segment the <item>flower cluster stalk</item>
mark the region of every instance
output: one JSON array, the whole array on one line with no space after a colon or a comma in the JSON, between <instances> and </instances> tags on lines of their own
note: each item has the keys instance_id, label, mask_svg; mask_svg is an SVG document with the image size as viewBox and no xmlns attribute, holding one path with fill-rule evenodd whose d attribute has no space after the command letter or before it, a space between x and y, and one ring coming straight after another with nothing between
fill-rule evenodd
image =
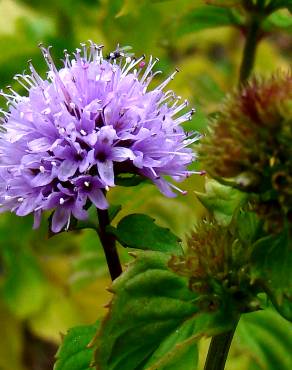
<instances>
[{"instance_id":1,"label":"flower cluster stalk","mask_svg":"<svg viewBox=\"0 0 292 370\"><path fill-rule=\"evenodd\" d=\"M248 24L246 37L240 69L239 83L240 85L248 79L250 75L254 65L261 26L262 17L259 16L259 14L251 14ZM237 325L239 320L238 320L230 331L212 337L205 364L204 370L224 370L228 354Z\"/></svg>"},{"instance_id":2,"label":"flower cluster stalk","mask_svg":"<svg viewBox=\"0 0 292 370\"><path fill-rule=\"evenodd\" d=\"M232 341L237 326L237 322L233 328L233 329L227 332L218 335L213 337L211 341L205 365L204 370L224 370L226 361L228 354Z\"/></svg>"},{"instance_id":3,"label":"flower cluster stalk","mask_svg":"<svg viewBox=\"0 0 292 370\"><path fill-rule=\"evenodd\" d=\"M254 65L256 55L256 51L259 39L259 34L261 27L261 18L256 14L251 16L245 42L240 70L240 74L239 81L240 84L244 83L249 77L251 72Z\"/></svg>"},{"instance_id":4,"label":"flower cluster stalk","mask_svg":"<svg viewBox=\"0 0 292 370\"><path fill-rule=\"evenodd\" d=\"M122 269L118 253L116 246L116 241L114 235L107 232L107 228L110 224L110 222L108 210L97 209L98 218L99 222L99 235L101 243L103 247L110 274L112 280L114 280L122 273Z\"/></svg>"}]
</instances>

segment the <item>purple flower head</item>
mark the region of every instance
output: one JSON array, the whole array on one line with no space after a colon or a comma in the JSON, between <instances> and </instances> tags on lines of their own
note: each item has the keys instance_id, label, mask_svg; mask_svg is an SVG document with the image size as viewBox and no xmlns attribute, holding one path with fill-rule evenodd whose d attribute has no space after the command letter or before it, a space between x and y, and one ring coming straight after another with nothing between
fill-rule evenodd
<instances>
[{"instance_id":1,"label":"purple flower head","mask_svg":"<svg viewBox=\"0 0 292 370\"><path fill-rule=\"evenodd\" d=\"M186 168L196 157L189 146L200 137L197 133L186 134L180 125L191 118L193 111L178 115L188 104L169 90L165 91L166 86L174 77L176 71L162 83L152 90L148 89L150 82L157 73L153 69L158 60L151 57L148 63L144 62L145 56L138 58L123 55L118 49L105 59L102 54L102 47L90 42L89 46L82 44L82 50L78 49L72 56L65 52L64 66L58 71L50 55L49 48L40 47L48 66L47 79L43 79L29 62L31 74L16 75L15 79L27 90L27 96L21 96L10 87L7 93L0 93L8 100L8 112L3 112L3 123L0 135L0 211L10 210L20 216L34 213L36 227L39 223L42 212L46 210L55 210L52 219L52 231L57 232L69 226L71 217L78 219L86 219L88 204L93 203L97 208L104 209L108 207L104 193L114 186L118 175L124 172L150 179L157 185L161 192L168 196L175 196L174 190L183 192L164 178L168 176L175 181L181 181L193 172Z\"/></svg>"}]
</instances>

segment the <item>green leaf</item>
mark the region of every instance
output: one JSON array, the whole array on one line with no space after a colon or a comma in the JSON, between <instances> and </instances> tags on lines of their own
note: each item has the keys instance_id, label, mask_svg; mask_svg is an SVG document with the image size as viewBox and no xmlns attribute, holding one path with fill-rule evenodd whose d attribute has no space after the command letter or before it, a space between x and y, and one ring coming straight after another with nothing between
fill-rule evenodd
<instances>
[{"instance_id":1,"label":"green leaf","mask_svg":"<svg viewBox=\"0 0 292 370\"><path fill-rule=\"evenodd\" d=\"M242 243L243 243L248 247L256 241L259 236L259 234L261 231L261 223L258 218L256 214L253 212L247 211L243 211L241 210L238 214L234 221L235 226L237 230L238 237Z\"/></svg>"},{"instance_id":2,"label":"green leaf","mask_svg":"<svg viewBox=\"0 0 292 370\"><path fill-rule=\"evenodd\" d=\"M182 254L182 249L179 243L181 240L168 229L157 225L154 219L144 214L132 214L123 218L118 224L116 229L110 229L115 235L120 243L125 247L147 250L152 250L176 254Z\"/></svg>"},{"instance_id":3,"label":"green leaf","mask_svg":"<svg viewBox=\"0 0 292 370\"><path fill-rule=\"evenodd\" d=\"M227 226L231 221L234 213L244 202L246 198L245 194L236 189L223 185L212 179L207 180L205 187L206 193L195 192L201 202L214 216L217 222L223 226Z\"/></svg>"},{"instance_id":4,"label":"green leaf","mask_svg":"<svg viewBox=\"0 0 292 370\"><path fill-rule=\"evenodd\" d=\"M251 275L253 279L259 282L281 315L292 321L292 248L292 244L289 238L288 230L284 230L280 235L271 235L260 239L254 244L253 251L251 258Z\"/></svg>"},{"instance_id":5,"label":"green leaf","mask_svg":"<svg viewBox=\"0 0 292 370\"><path fill-rule=\"evenodd\" d=\"M263 26L264 30L271 32L275 31L279 29L283 31L285 31L292 32L292 18L290 13L286 10L280 10L278 11L273 13L264 21Z\"/></svg>"},{"instance_id":6,"label":"green leaf","mask_svg":"<svg viewBox=\"0 0 292 370\"><path fill-rule=\"evenodd\" d=\"M54 367L54 370L92 370L91 364L93 359L93 348L88 346L92 340L94 336L99 324L95 323L97 324L80 326L69 329L56 355L57 361Z\"/></svg>"},{"instance_id":7,"label":"green leaf","mask_svg":"<svg viewBox=\"0 0 292 370\"><path fill-rule=\"evenodd\" d=\"M249 369L266 370L290 370L292 366L291 348L292 338L291 323L282 318L278 313L270 309L264 310L264 311L245 314L241 316L237 330L236 329L235 343L239 345L238 349L244 351L245 357L250 357L250 365Z\"/></svg>"},{"instance_id":8,"label":"green leaf","mask_svg":"<svg viewBox=\"0 0 292 370\"><path fill-rule=\"evenodd\" d=\"M167 265L169 257L165 253L153 252L139 252L137 258L129 267L113 284L112 289L114 296L110 305L110 309L96 337L96 346L95 361L99 370L173 370L182 368L183 363L183 370L191 370L196 368L197 351L194 344L201 335L213 335L228 329L233 323L229 304L223 305L220 311L198 314L199 308L197 302L198 295L188 289L188 280L170 271Z\"/></svg>"},{"instance_id":9,"label":"green leaf","mask_svg":"<svg viewBox=\"0 0 292 370\"><path fill-rule=\"evenodd\" d=\"M168 370L177 370L182 363L185 370L193 370L198 360L197 337L193 335L196 333L195 320L187 320L182 324L180 328L172 332L161 344L155 352L151 355L150 360L145 363L144 368L148 370L155 370L159 369Z\"/></svg>"},{"instance_id":10,"label":"green leaf","mask_svg":"<svg viewBox=\"0 0 292 370\"><path fill-rule=\"evenodd\" d=\"M178 30L179 35L181 35L192 32L195 32L210 28L215 28L225 26L231 26L229 25L237 26L240 24L240 20L236 14L232 9L213 6L203 6L194 9L188 12L181 21L181 24Z\"/></svg>"},{"instance_id":11,"label":"green leaf","mask_svg":"<svg viewBox=\"0 0 292 370\"><path fill-rule=\"evenodd\" d=\"M110 221L114 221L113 220L121 210L122 208L122 206L120 205L112 205L114 204L110 205L109 210L108 208L109 217Z\"/></svg>"}]
</instances>

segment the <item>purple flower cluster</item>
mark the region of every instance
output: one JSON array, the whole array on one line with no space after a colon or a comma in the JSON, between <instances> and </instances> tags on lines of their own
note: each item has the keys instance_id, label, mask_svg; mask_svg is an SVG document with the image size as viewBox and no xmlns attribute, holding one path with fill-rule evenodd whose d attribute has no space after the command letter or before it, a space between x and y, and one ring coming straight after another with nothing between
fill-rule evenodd
<instances>
[{"instance_id":1,"label":"purple flower cluster","mask_svg":"<svg viewBox=\"0 0 292 370\"><path fill-rule=\"evenodd\" d=\"M125 55L118 49L105 58L102 54L102 47L90 42L89 47L83 44L72 56L65 52L64 67L58 71L47 48L40 46L49 69L46 79L41 78L29 61L30 74L16 75L15 78L28 92L27 96L21 96L10 87L6 93L1 93L8 101L9 112L3 112L3 124L0 128L0 211L10 210L20 216L24 216L33 212L35 216L35 228L39 224L42 212L46 210L55 210L52 219L52 232L58 232L69 225L72 215L77 219L84 220L87 216L86 208L90 202L100 209L106 209L108 204L104 193L115 185L116 175L123 173L132 173L152 180L165 196L176 196L172 189L181 190L163 177L169 176L176 181L181 181L192 173L186 167L194 160L195 155L188 146L200 138L197 133L186 134L179 124L191 118L193 110L179 116L179 112L186 107L187 101L182 102L171 90L165 91L165 87L173 78L176 72L153 90L148 90L149 83L158 72L153 73L153 68L158 60L151 57L147 65L144 56L138 59Z\"/></svg>"}]
</instances>

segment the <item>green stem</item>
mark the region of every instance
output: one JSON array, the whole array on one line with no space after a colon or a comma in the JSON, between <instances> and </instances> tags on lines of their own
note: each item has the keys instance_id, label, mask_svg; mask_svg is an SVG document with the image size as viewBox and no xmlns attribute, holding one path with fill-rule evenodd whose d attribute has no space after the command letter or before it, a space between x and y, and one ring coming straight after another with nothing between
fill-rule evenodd
<instances>
[{"instance_id":1,"label":"green stem","mask_svg":"<svg viewBox=\"0 0 292 370\"><path fill-rule=\"evenodd\" d=\"M247 34L243 52L243 56L241 65L240 70L240 84L244 83L249 77L253 67L255 59L257 46L259 39L259 35L261 28L262 16L257 13L251 14L248 26Z\"/></svg>"},{"instance_id":2,"label":"green stem","mask_svg":"<svg viewBox=\"0 0 292 370\"><path fill-rule=\"evenodd\" d=\"M207 358L205 364L204 370L224 370L225 365L227 357L231 344L237 326L238 320L232 330L212 337L210 346L208 352Z\"/></svg>"},{"instance_id":3,"label":"green stem","mask_svg":"<svg viewBox=\"0 0 292 370\"><path fill-rule=\"evenodd\" d=\"M107 232L107 228L110 224L109 214L107 210L103 210L97 209L97 211L99 222L99 228L98 232L100 239L101 243L103 247L106 259L110 274L112 280L114 280L122 273L122 269L118 253L116 247L116 241L114 235Z\"/></svg>"}]
</instances>

